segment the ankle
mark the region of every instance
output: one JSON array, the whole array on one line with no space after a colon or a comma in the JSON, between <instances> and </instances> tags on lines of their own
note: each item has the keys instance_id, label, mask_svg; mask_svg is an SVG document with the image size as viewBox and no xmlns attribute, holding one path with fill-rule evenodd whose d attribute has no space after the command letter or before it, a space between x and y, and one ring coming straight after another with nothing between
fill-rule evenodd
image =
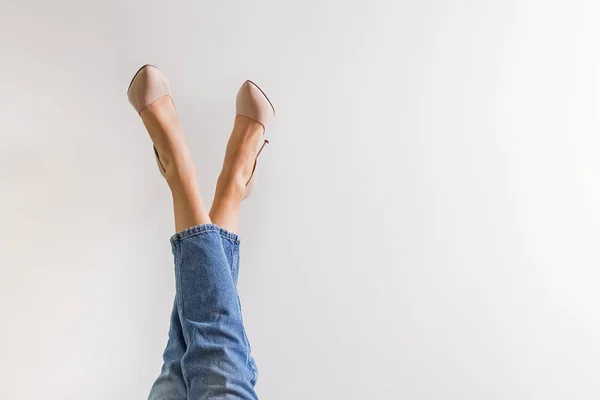
<instances>
[{"instance_id":1,"label":"ankle","mask_svg":"<svg viewBox=\"0 0 600 400\"><path fill-rule=\"evenodd\" d=\"M239 172L238 173L223 170L219 176L216 187L215 198L218 198L222 201L240 202L244 195L247 181L243 174Z\"/></svg>"}]
</instances>

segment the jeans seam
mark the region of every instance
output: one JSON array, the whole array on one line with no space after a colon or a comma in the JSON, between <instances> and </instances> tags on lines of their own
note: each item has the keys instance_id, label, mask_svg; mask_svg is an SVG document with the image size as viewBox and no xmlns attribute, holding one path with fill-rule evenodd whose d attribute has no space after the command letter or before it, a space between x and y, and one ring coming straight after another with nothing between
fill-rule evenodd
<instances>
[{"instance_id":1,"label":"jeans seam","mask_svg":"<svg viewBox=\"0 0 600 400\"><path fill-rule=\"evenodd\" d=\"M234 243L232 250L233 254L232 255L232 275L234 278L234 283L236 286L236 294L237 292L237 282L239 278L239 267L238 263L239 257L239 248L237 243Z\"/></svg>"},{"instance_id":2,"label":"jeans seam","mask_svg":"<svg viewBox=\"0 0 600 400\"><path fill-rule=\"evenodd\" d=\"M175 246L175 257L176 279L176 289L178 301L178 305L181 311L180 316L180 320L183 313L183 301L181 293L181 274L180 270L181 258L181 247L178 242Z\"/></svg>"},{"instance_id":3,"label":"jeans seam","mask_svg":"<svg viewBox=\"0 0 600 400\"><path fill-rule=\"evenodd\" d=\"M180 270L181 258L181 245L178 243L174 243L174 258L175 264L176 286L176 299L178 308L179 318L179 322L181 326L182 332L181 331L185 344L185 339L186 333L184 332L182 320L184 307L183 302L183 297L181 294L181 274ZM189 388L188 382L186 378L186 374L184 373L182 360L179 360L181 368L182 376L187 394ZM187 352L187 347L188 347L186 342L186 354Z\"/></svg>"},{"instance_id":4,"label":"jeans seam","mask_svg":"<svg viewBox=\"0 0 600 400\"><path fill-rule=\"evenodd\" d=\"M252 373L256 375L250 363L251 348L250 345L245 329L243 321L243 315L241 307L241 301L238 293L237 297L239 312L240 312L240 316L242 324L241 328L244 339L246 346L246 362L247 366L254 372Z\"/></svg>"}]
</instances>

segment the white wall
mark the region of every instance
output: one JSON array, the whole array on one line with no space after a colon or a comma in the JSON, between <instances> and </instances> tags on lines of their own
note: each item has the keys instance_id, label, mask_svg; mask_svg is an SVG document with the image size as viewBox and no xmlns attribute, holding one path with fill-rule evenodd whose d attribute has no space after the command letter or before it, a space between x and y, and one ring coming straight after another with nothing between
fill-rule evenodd
<instances>
[{"instance_id":1,"label":"white wall","mask_svg":"<svg viewBox=\"0 0 600 400\"><path fill-rule=\"evenodd\" d=\"M272 143L260 166L258 192L243 206L241 292L247 329L260 370L258 390L262 399L518 399L598 399L600 395L600 170L599 69L600 5L593 1L466 1L218 1L3 1L0 11L0 399L143 399L159 371L174 288L169 239L173 229L168 191L155 166L150 142L124 95L131 76L142 63L155 63L170 76L175 99L200 170L201 186L209 204L233 118L234 95L241 81L249 77L264 86L277 107L277 120L270 132Z\"/></svg>"}]
</instances>

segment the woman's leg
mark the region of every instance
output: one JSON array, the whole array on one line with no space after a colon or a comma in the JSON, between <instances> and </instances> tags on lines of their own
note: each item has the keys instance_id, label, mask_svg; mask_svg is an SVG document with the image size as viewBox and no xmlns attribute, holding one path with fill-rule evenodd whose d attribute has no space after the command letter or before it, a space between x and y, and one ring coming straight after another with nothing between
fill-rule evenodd
<instances>
[{"instance_id":1,"label":"woman's leg","mask_svg":"<svg viewBox=\"0 0 600 400\"><path fill-rule=\"evenodd\" d=\"M254 163L259 146L262 142L262 137L264 130L262 125L244 116L236 116L234 127L228 143L222 169L216 187L214 200L210 212L210 217L213 223L228 231L237 233L239 220L240 206L248 180L252 174Z\"/></svg>"},{"instance_id":2,"label":"woman's leg","mask_svg":"<svg viewBox=\"0 0 600 400\"><path fill-rule=\"evenodd\" d=\"M173 202L176 231L179 232L196 225L212 223L200 194L197 169L192 160L179 118L170 97L166 96L156 101L146 108L140 114L148 132L160 156L160 164L164 170L166 179L171 191Z\"/></svg>"},{"instance_id":3,"label":"woman's leg","mask_svg":"<svg viewBox=\"0 0 600 400\"><path fill-rule=\"evenodd\" d=\"M181 361L183 374L188 384L188 398L212 398L255 399L254 386L257 376L255 363L250 353L250 346L244 330L240 303L236 287L239 264L239 240L235 233L237 229L240 203L244 193L245 185L251 174L258 145L262 135L262 126L244 117L238 117L228 144L222 172L219 179L211 213L212 224L196 226L174 235L172 241L177 279L177 290L180 302L178 306L187 349Z\"/></svg>"},{"instance_id":4,"label":"woman's leg","mask_svg":"<svg viewBox=\"0 0 600 400\"><path fill-rule=\"evenodd\" d=\"M160 156L160 163L165 173L165 177L171 189L173 199L176 230L182 230L197 225L211 222L202 202L196 177L197 171L191 159L181 124L173 105L172 100L168 97L163 97L142 111L141 116L145 126ZM149 397L150 400L184 400L188 399L186 385L182 370L181 360L187 349L180 320L179 311L177 305L181 301L176 293L173 310L171 314L168 342L163 354L163 364L160 375L152 386Z\"/></svg>"},{"instance_id":5,"label":"woman's leg","mask_svg":"<svg viewBox=\"0 0 600 400\"><path fill-rule=\"evenodd\" d=\"M234 123L234 127L228 143L221 173L218 180L214 198L210 213L210 217L214 224L232 233L237 233L239 221L240 206L246 185L253 171L257 148L262 142L264 130L262 125L244 116L237 116ZM234 284L237 285L240 259L239 252L239 240L233 235L221 236L224 250L231 272ZM249 364L254 373L253 386L256 382L258 373L254 358L249 353ZM238 304L241 304L238 296ZM250 347L248 342L248 352Z\"/></svg>"},{"instance_id":6,"label":"woman's leg","mask_svg":"<svg viewBox=\"0 0 600 400\"><path fill-rule=\"evenodd\" d=\"M190 399L217 398L256 399L253 387L256 377L253 361L250 356L250 348L244 331L239 300L235 284L237 277L237 258L239 242L236 235L213 224L203 205L198 186L196 169L192 162L174 109L166 101L161 104L157 101L142 112L142 118L158 151L173 198L176 229L179 233L173 236L172 241L175 264L177 292L176 297L177 312L172 316L170 342L167 347L164 370L173 371L177 369L177 356L180 356L181 373ZM242 154L243 140L228 149L228 155L237 154L228 174L231 180L221 179L222 187L226 187L228 194L235 193L236 185L232 181L243 179L240 169L252 171L242 161L253 157L254 152L248 155ZM236 199L229 196L220 196L223 201L217 200L218 208L226 213L225 204L235 207ZM238 211L243 191L239 188L241 192L237 205ZM169 374L161 374L157 383L160 387L160 379Z\"/></svg>"}]
</instances>

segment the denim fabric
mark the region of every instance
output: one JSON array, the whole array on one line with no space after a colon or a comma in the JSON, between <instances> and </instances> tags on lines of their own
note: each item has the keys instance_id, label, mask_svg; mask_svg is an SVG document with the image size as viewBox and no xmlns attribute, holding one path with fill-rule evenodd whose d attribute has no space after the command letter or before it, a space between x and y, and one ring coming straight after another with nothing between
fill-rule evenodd
<instances>
[{"instance_id":1,"label":"denim fabric","mask_svg":"<svg viewBox=\"0 0 600 400\"><path fill-rule=\"evenodd\" d=\"M150 392L149 400L210 399L257 399L254 387L257 378L256 365L250 353L250 346L244 331L240 303L236 288L239 268L239 239L236 235L211 224L190 228L173 236L171 240L175 262L176 292L167 345L163 355L163 367Z\"/></svg>"}]
</instances>

